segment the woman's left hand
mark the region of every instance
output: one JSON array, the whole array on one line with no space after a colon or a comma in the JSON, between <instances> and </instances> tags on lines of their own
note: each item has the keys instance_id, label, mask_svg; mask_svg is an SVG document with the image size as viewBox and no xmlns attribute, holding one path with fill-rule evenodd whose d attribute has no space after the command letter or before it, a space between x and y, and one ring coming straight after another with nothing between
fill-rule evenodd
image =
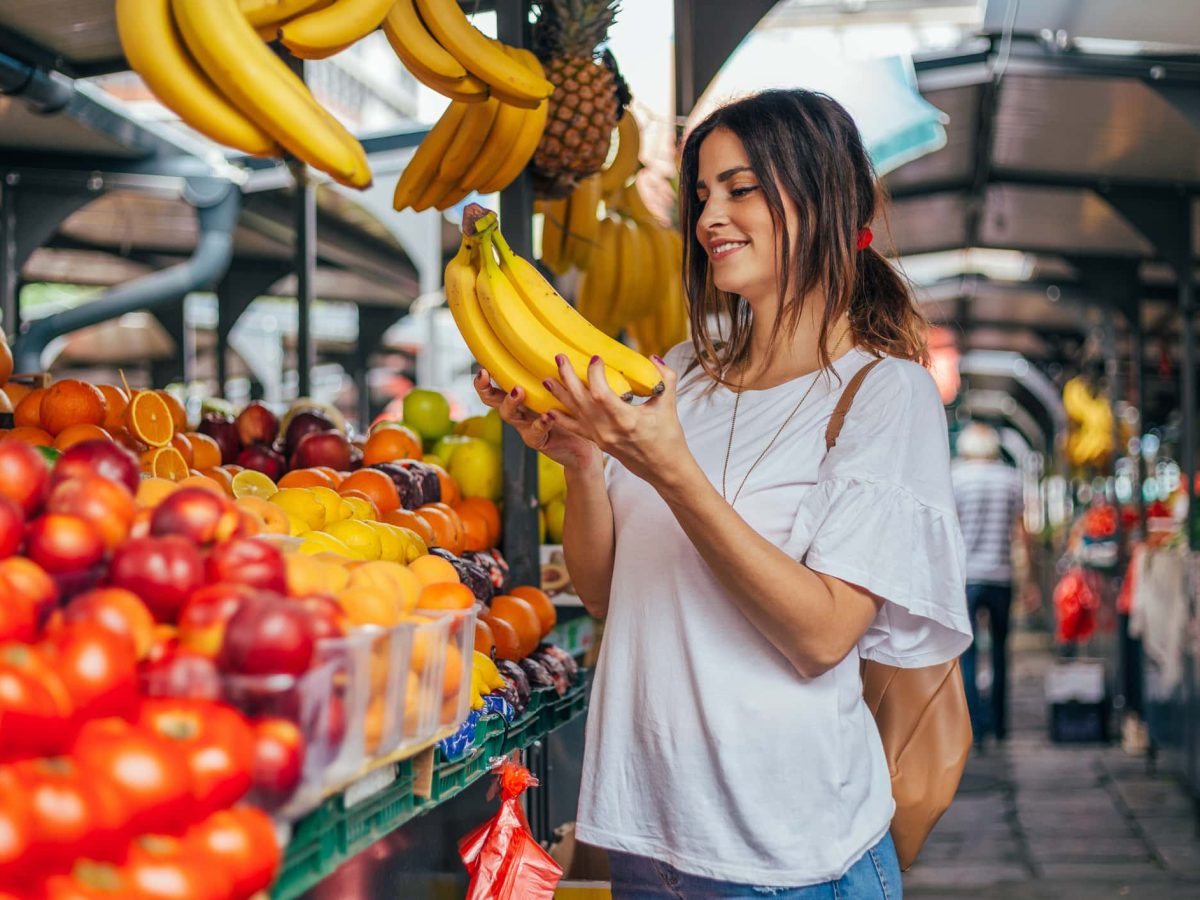
<instances>
[{"instance_id":1,"label":"woman's left hand","mask_svg":"<svg viewBox=\"0 0 1200 900\"><path fill-rule=\"evenodd\" d=\"M558 380L547 380L544 385L563 405L569 414L554 410L545 414L548 422L573 434L585 438L619 461L631 472L657 488L667 477L679 474L681 461L690 456L676 410L676 373L657 357L650 357L662 376L664 387L662 393L636 405L625 402L608 386L601 357L593 357L588 368L588 384L581 382L565 357L561 355L555 358L560 372Z\"/></svg>"}]
</instances>

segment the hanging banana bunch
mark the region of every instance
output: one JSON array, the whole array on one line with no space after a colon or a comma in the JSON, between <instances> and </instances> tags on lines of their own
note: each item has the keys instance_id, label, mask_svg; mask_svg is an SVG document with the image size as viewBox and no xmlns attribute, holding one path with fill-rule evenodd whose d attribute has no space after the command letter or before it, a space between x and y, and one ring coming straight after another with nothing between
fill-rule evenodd
<instances>
[{"instance_id":1,"label":"hanging banana bunch","mask_svg":"<svg viewBox=\"0 0 1200 900\"><path fill-rule=\"evenodd\" d=\"M1109 401L1103 394L1093 394L1083 377L1076 377L1068 381L1063 387L1063 403L1071 424L1066 446L1067 458L1073 465L1101 467L1106 466L1114 450L1114 423L1112 411Z\"/></svg>"}]
</instances>

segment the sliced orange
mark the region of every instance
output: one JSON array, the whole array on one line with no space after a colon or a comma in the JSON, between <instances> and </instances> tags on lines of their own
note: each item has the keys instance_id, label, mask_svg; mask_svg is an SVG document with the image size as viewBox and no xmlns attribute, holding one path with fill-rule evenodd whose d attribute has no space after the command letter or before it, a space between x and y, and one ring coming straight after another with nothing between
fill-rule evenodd
<instances>
[{"instance_id":1,"label":"sliced orange","mask_svg":"<svg viewBox=\"0 0 1200 900\"><path fill-rule=\"evenodd\" d=\"M182 454L174 447L167 446L148 451L149 460L148 469L150 473L156 477L164 478L173 482L179 482L190 476L190 470Z\"/></svg>"},{"instance_id":2,"label":"sliced orange","mask_svg":"<svg viewBox=\"0 0 1200 900\"><path fill-rule=\"evenodd\" d=\"M175 432L175 428L170 409L160 395L151 391L140 391L131 400L126 413L127 426L131 434L139 440L152 447L165 448L169 444Z\"/></svg>"},{"instance_id":3,"label":"sliced orange","mask_svg":"<svg viewBox=\"0 0 1200 900\"><path fill-rule=\"evenodd\" d=\"M171 438L170 444L178 450L190 469L193 464L193 452L191 443L189 438L185 433L177 431Z\"/></svg>"},{"instance_id":4,"label":"sliced orange","mask_svg":"<svg viewBox=\"0 0 1200 900\"><path fill-rule=\"evenodd\" d=\"M193 457L192 466L202 471L220 466L222 458L220 445L210 436L196 432L188 432L186 436L191 446Z\"/></svg>"}]
</instances>

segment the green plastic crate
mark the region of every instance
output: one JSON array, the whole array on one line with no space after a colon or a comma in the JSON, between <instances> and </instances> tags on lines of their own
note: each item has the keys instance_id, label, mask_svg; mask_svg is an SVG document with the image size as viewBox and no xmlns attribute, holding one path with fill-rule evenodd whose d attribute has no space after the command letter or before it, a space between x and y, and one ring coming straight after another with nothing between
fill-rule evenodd
<instances>
[{"instance_id":1,"label":"green plastic crate","mask_svg":"<svg viewBox=\"0 0 1200 900\"><path fill-rule=\"evenodd\" d=\"M413 792L414 780L410 762L399 763L396 780L382 790L344 811L344 852L348 856L358 853L412 818L416 808Z\"/></svg>"},{"instance_id":2,"label":"green plastic crate","mask_svg":"<svg viewBox=\"0 0 1200 900\"><path fill-rule=\"evenodd\" d=\"M339 798L332 798L295 823L280 870L272 889L272 896L280 898L296 897L311 888L331 872L341 857L342 817Z\"/></svg>"}]
</instances>

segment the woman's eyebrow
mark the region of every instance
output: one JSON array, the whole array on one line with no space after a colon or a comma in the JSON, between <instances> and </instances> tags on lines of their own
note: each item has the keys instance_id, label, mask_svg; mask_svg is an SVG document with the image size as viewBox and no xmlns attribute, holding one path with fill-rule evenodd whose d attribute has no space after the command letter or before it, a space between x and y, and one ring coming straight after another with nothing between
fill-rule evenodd
<instances>
[{"instance_id":1,"label":"woman's eyebrow","mask_svg":"<svg viewBox=\"0 0 1200 900\"><path fill-rule=\"evenodd\" d=\"M745 171L752 171L752 167L748 166L738 166L723 171L717 175L716 180L719 182L725 182L738 173ZM698 180L696 184L696 189L702 189L707 187L706 183L702 180Z\"/></svg>"}]
</instances>

